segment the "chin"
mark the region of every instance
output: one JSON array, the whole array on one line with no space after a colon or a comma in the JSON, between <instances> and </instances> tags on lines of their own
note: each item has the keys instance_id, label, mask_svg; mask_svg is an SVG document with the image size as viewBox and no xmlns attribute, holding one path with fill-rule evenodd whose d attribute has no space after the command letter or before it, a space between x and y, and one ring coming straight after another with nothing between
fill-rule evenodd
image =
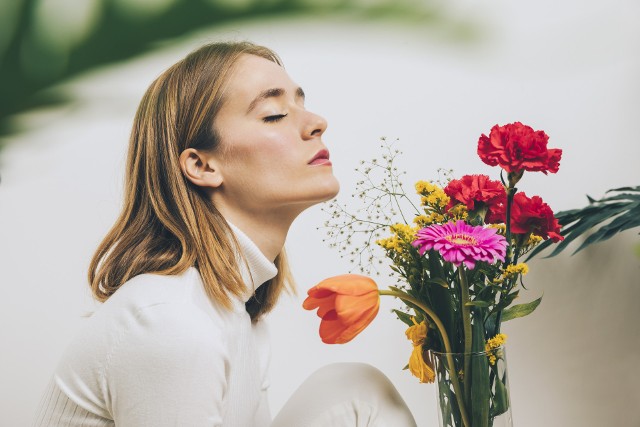
<instances>
[{"instance_id":1,"label":"chin","mask_svg":"<svg viewBox=\"0 0 640 427\"><path fill-rule=\"evenodd\" d=\"M297 203L293 201L293 204L300 204L304 206L304 209L323 202L333 199L339 192L340 186L338 182L335 178L332 180L328 180L320 185L316 184L313 189L307 188L298 200Z\"/></svg>"},{"instance_id":2,"label":"chin","mask_svg":"<svg viewBox=\"0 0 640 427\"><path fill-rule=\"evenodd\" d=\"M340 184L334 176L333 179L326 182L322 190L323 196L319 202L323 202L331 199L337 196L339 192L340 188Z\"/></svg>"}]
</instances>

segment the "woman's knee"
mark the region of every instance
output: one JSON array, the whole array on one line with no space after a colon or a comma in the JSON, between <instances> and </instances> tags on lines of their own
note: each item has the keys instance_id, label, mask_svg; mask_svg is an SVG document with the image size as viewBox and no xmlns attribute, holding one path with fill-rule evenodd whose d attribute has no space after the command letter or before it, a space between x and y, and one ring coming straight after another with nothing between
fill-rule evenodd
<instances>
[{"instance_id":1,"label":"woman's knee","mask_svg":"<svg viewBox=\"0 0 640 427\"><path fill-rule=\"evenodd\" d=\"M325 383L342 384L349 386L358 387L364 390L379 389L384 389L395 390L394 386L384 373L375 367L369 364L356 362L341 362L323 366L314 372L309 378L310 381L317 381Z\"/></svg>"},{"instance_id":2,"label":"woman's knee","mask_svg":"<svg viewBox=\"0 0 640 427\"><path fill-rule=\"evenodd\" d=\"M414 427L415 422L406 404L389 379L378 369L366 363L342 362L324 366L312 373L288 402L284 412L278 419L281 426L283 420L298 412L301 407L305 407L304 415L311 419L336 416L343 412L357 414L356 419L370 419L372 423L365 425L377 426ZM343 426L347 424L331 424Z\"/></svg>"},{"instance_id":3,"label":"woman's knee","mask_svg":"<svg viewBox=\"0 0 640 427\"><path fill-rule=\"evenodd\" d=\"M309 380L317 383L319 387L332 390L336 394L352 398L378 406L387 407L400 407L405 408L406 404L393 384L385 374L375 367L366 363L344 362L327 365L319 369L312 374Z\"/></svg>"}]
</instances>

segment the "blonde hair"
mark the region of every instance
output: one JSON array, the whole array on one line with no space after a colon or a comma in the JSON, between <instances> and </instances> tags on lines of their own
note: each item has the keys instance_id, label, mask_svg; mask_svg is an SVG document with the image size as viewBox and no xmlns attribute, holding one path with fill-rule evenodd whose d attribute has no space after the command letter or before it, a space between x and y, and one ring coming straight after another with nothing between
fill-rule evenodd
<instances>
[{"instance_id":1,"label":"blonde hair","mask_svg":"<svg viewBox=\"0 0 640 427\"><path fill-rule=\"evenodd\" d=\"M105 302L126 281L139 274L150 273L169 275L180 274L193 265L199 269L207 295L227 308L231 308L231 296L241 296L247 290L237 264L238 243L224 218L202 188L190 182L183 174L179 164L180 153L188 148L206 151L219 150L221 143L213 124L225 96L224 87L236 61L243 54L257 55L283 66L278 56L267 48L247 42L210 43L194 51L160 75L148 88L141 101L134 120L127 157L123 209L115 223L98 247L90 263L88 277L94 298ZM245 306L254 321L273 308L283 290L295 291L284 248L275 260L278 274L259 288Z\"/></svg>"}]
</instances>

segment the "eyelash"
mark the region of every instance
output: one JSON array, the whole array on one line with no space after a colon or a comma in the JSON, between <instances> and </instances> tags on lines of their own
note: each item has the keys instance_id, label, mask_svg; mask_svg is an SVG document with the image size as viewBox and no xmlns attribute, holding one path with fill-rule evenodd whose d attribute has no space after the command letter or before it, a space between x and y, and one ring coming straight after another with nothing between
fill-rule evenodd
<instances>
[{"instance_id":1,"label":"eyelash","mask_svg":"<svg viewBox=\"0 0 640 427\"><path fill-rule=\"evenodd\" d=\"M282 119L288 115L286 114L281 114L277 115L274 115L263 118L263 121L267 123L271 123L280 121Z\"/></svg>"}]
</instances>

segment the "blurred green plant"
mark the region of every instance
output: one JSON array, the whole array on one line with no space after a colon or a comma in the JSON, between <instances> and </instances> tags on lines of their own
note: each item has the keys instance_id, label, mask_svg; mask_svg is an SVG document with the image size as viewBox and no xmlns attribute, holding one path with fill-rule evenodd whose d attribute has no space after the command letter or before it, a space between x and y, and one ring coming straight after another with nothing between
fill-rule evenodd
<instances>
[{"instance_id":1,"label":"blurred green plant","mask_svg":"<svg viewBox=\"0 0 640 427\"><path fill-rule=\"evenodd\" d=\"M559 212L555 215L562 226L561 233L565 238L561 243L557 244L555 248L547 257L551 257L560 253L575 239L597 228L594 232L587 237L573 253L574 254L593 244L607 240L621 232L633 228L640 227L640 186L635 187L623 187L609 190L605 193L612 195L596 200L587 195L590 204L583 208ZM529 254L529 259L542 251L550 245L550 241L545 241Z\"/></svg>"},{"instance_id":2,"label":"blurred green plant","mask_svg":"<svg viewBox=\"0 0 640 427\"><path fill-rule=\"evenodd\" d=\"M447 24L441 7L431 0L377 0L373 1L355 0L137 0L0 0L0 137L19 131L17 121L11 119L20 113L65 101L65 95L58 91L46 90L86 70L128 59L152 49L162 42L201 28L210 27L235 21L273 16L306 15L333 12L354 12L368 18L403 18L414 22ZM459 27L463 33L466 24L457 22L449 27Z\"/></svg>"}]
</instances>

